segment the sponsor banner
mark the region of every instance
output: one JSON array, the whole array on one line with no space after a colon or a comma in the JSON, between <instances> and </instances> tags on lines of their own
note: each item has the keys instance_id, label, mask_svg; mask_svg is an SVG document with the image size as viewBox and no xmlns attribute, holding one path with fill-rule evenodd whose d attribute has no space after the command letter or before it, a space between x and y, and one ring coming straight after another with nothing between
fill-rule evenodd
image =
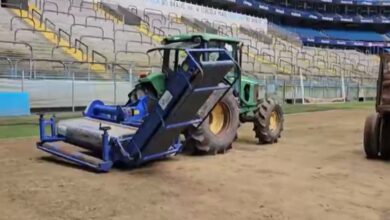
<instances>
[{"instance_id":1,"label":"sponsor banner","mask_svg":"<svg viewBox=\"0 0 390 220\"><path fill-rule=\"evenodd\" d=\"M390 1L386 0L310 0L313 2L332 3L336 4L353 5L358 5L379 6L383 6L390 5Z\"/></svg>"},{"instance_id":2,"label":"sponsor banner","mask_svg":"<svg viewBox=\"0 0 390 220\"><path fill-rule=\"evenodd\" d=\"M343 40L325 38L317 37L301 37L302 42L305 43L323 44L330 45L343 46L362 47L390 47L390 42L375 42L363 41Z\"/></svg>"},{"instance_id":3,"label":"sponsor banner","mask_svg":"<svg viewBox=\"0 0 390 220\"><path fill-rule=\"evenodd\" d=\"M300 18L313 20L334 22L351 23L374 24L390 24L390 18L376 17L347 16L323 14L312 12L293 9L274 5L263 2L260 2L256 0L236 0L237 4L245 7L254 8L270 13L275 14ZM346 4L352 4L357 1L347 0L339 0L336 2L342 2ZM358 1L362 4L366 4L366 5L370 3L374 4L374 1ZM335 2L335 0L317 0L323 2ZM386 4L390 5L390 1L387 1ZM386 2L380 2L384 4Z\"/></svg>"}]
</instances>

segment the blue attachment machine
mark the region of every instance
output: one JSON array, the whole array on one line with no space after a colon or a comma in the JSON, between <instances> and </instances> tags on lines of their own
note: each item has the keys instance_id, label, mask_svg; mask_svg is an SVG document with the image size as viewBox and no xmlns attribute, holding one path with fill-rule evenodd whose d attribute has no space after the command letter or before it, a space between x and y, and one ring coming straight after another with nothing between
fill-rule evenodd
<instances>
[{"instance_id":1,"label":"blue attachment machine","mask_svg":"<svg viewBox=\"0 0 390 220\"><path fill-rule=\"evenodd\" d=\"M198 111L213 92L218 90L225 94L231 89L237 79L227 85L220 84L228 73L236 64L232 57L223 49L195 49L181 48L186 54L185 68L181 68L176 65L174 69L164 68L166 89L158 101L146 95L124 106L117 106L105 105L102 101L96 100L90 103L85 110L82 118L64 120L57 122L54 117L47 119L41 114L39 121L40 139L37 145L39 149L69 162L83 166L99 172L107 172L115 164L120 163L134 167L149 161L163 158L179 153L183 147L178 137L188 125L201 123L205 119L198 116ZM213 52L217 52L224 55L222 59L215 61L203 61L199 58ZM150 101L156 101L155 109L149 112L148 105ZM165 47L156 49L165 50L179 50L180 48L169 48Z\"/></svg>"}]
</instances>

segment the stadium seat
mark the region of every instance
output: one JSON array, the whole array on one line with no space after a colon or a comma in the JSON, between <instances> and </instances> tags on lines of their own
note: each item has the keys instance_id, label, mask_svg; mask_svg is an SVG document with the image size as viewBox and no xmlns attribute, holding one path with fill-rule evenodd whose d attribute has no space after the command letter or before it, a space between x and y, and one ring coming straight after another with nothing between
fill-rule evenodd
<instances>
[{"instance_id":1,"label":"stadium seat","mask_svg":"<svg viewBox=\"0 0 390 220\"><path fill-rule=\"evenodd\" d=\"M371 31L368 31L344 30L323 30L324 33L331 38L338 39L356 40L369 41L383 41L385 40L382 36L381 34Z\"/></svg>"},{"instance_id":2,"label":"stadium seat","mask_svg":"<svg viewBox=\"0 0 390 220\"><path fill-rule=\"evenodd\" d=\"M284 26L283 26L285 29L291 32L295 32L296 33L300 36L305 37L325 37L327 36L320 31L313 29L300 27Z\"/></svg>"},{"instance_id":3,"label":"stadium seat","mask_svg":"<svg viewBox=\"0 0 390 220\"><path fill-rule=\"evenodd\" d=\"M296 33L300 36L303 37L325 37L333 39L353 40L366 41L385 41L386 39L379 33L371 31L367 31L345 30L332 30L334 29L328 30L330 29L317 30L310 28L297 27L287 26L281 26L288 31Z\"/></svg>"}]
</instances>

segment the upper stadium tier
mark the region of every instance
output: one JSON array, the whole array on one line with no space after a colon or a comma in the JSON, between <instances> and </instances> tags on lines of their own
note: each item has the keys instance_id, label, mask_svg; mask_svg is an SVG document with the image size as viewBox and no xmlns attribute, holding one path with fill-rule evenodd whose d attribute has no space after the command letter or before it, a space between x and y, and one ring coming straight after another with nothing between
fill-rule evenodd
<instances>
[{"instance_id":1,"label":"upper stadium tier","mask_svg":"<svg viewBox=\"0 0 390 220\"><path fill-rule=\"evenodd\" d=\"M334 3L332 0L308 0L304 1L300 0L286 0L282 1L274 0L225 0L197 1L192 1L194 2L219 7L230 10L235 10L240 12L267 18L270 25L276 24L278 30L284 31L287 35L291 34L297 36L304 45L317 46L326 46L342 48L347 48L351 47L364 49L367 48L371 51L381 51L378 48L390 47L389 29L390 31L390 1L386 1L388 5L381 1L383 3L380 7L375 1L338 1Z\"/></svg>"},{"instance_id":2,"label":"upper stadium tier","mask_svg":"<svg viewBox=\"0 0 390 220\"><path fill-rule=\"evenodd\" d=\"M281 25L277 28L284 30L288 33L294 33L299 36L301 41L306 45L312 45L314 46L325 45L337 47L351 47L370 48L374 50L379 50L376 48L390 47L390 44L388 35L383 35L374 31L364 30L353 30L331 29L318 29L303 27Z\"/></svg>"},{"instance_id":3,"label":"upper stadium tier","mask_svg":"<svg viewBox=\"0 0 390 220\"><path fill-rule=\"evenodd\" d=\"M262 13L280 17L286 17L315 22L342 23L373 24L390 24L390 0L388 6L371 6L345 5L333 4L316 1L302 1L292 0L282 1L270 0L266 1L254 0L235 0L237 7L241 9L244 8L256 9Z\"/></svg>"}]
</instances>

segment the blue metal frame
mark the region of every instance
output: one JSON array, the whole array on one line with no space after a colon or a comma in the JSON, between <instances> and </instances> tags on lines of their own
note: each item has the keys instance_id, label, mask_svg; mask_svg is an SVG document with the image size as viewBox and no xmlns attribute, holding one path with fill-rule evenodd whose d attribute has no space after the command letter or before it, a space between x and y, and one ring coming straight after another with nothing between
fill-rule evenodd
<instances>
[{"instance_id":1,"label":"blue metal frame","mask_svg":"<svg viewBox=\"0 0 390 220\"><path fill-rule=\"evenodd\" d=\"M149 113L147 107L150 97L144 96L139 98L139 100L134 103L130 103L129 105L123 106L115 106L105 105L101 100L95 100L90 103L87 107L83 113L84 116L101 120L106 121L128 125L137 127L142 124L142 119L146 117Z\"/></svg>"},{"instance_id":2,"label":"blue metal frame","mask_svg":"<svg viewBox=\"0 0 390 220\"><path fill-rule=\"evenodd\" d=\"M100 171L106 172L112 167L113 163L110 157L111 148L109 142L109 137L108 132L109 128L100 128L103 130L102 141L102 159L101 163L93 164L81 159L82 156L84 156L83 154L78 152L74 153L64 152L59 146L52 144L48 144L54 142L66 142L66 138L62 136L57 133L55 116L53 115L50 119L46 120L43 114L41 114L39 120L40 141L37 144L37 148L54 155L68 160L81 165ZM50 125L50 131L51 135L46 135L46 127Z\"/></svg>"},{"instance_id":3,"label":"blue metal frame","mask_svg":"<svg viewBox=\"0 0 390 220\"><path fill-rule=\"evenodd\" d=\"M60 137L57 133L57 130L55 124L56 124L55 115L54 115L49 119L47 120L45 119L43 114L40 114L39 119L39 123L40 141L43 142L49 142L64 141L65 139L64 137ZM51 134L50 136L46 135L46 128L49 124L50 128Z\"/></svg>"},{"instance_id":4,"label":"blue metal frame","mask_svg":"<svg viewBox=\"0 0 390 220\"><path fill-rule=\"evenodd\" d=\"M121 145L121 143L131 140L132 137L121 139L113 138L111 141L108 133L109 127L103 127L99 128L103 131L102 140L102 159L97 163L90 163L83 159L86 155L79 152L73 152L71 153L63 150L59 145L53 144L53 142L66 142L66 138L56 133L56 126L55 117L52 117L47 120L45 119L43 114L41 114L39 120L40 140L37 144L37 148L46 152L80 165L90 168L97 171L104 172L109 171L115 162L120 161L124 162L130 166L135 167L151 160L162 158L171 155L175 155L182 151L182 145L178 137L175 141L174 141L167 151L143 157L141 152L139 151L138 157L131 157L124 149ZM200 121L191 121L184 124L167 126L168 129L180 126L185 126L189 123L195 123ZM46 127L50 125L51 135L46 135Z\"/></svg>"}]
</instances>

